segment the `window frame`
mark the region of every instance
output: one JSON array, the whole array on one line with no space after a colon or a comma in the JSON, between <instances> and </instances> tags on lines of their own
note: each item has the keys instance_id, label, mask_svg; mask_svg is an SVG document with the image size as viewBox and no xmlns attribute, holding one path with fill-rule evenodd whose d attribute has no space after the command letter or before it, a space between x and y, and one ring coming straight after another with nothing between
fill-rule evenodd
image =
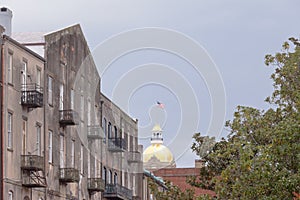
<instances>
[{"instance_id":1,"label":"window frame","mask_svg":"<svg viewBox=\"0 0 300 200\"><path fill-rule=\"evenodd\" d=\"M8 193L8 200L13 200L14 196L13 191L10 190Z\"/></svg>"},{"instance_id":2,"label":"window frame","mask_svg":"<svg viewBox=\"0 0 300 200\"><path fill-rule=\"evenodd\" d=\"M7 125L7 148L9 149L13 149L13 113L9 111L8 110Z\"/></svg>"},{"instance_id":3,"label":"window frame","mask_svg":"<svg viewBox=\"0 0 300 200\"><path fill-rule=\"evenodd\" d=\"M36 151L38 156L41 156L41 140L42 142L41 137L41 132L42 134L41 128L41 124L37 123L36 126L36 135L37 133L36 138Z\"/></svg>"},{"instance_id":4,"label":"window frame","mask_svg":"<svg viewBox=\"0 0 300 200\"><path fill-rule=\"evenodd\" d=\"M13 73L13 53L14 52L10 51L8 53L8 68L7 66L8 70L7 83L11 85L13 85L13 76L14 78Z\"/></svg>"},{"instance_id":5,"label":"window frame","mask_svg":"<svg viewBox=\"0 0 300 200\"><path fill-rule=\"evenodd\" d=\"M53 106L53 82L54 84L53 77L49 75L48 76L48 81L47 79L48 83L48 91L47 89L48 93L48 97L47 101L48 99L48 104L51 106Z\"/></svg>"},{"instance_id":6,"label":"window frame","mask_svg":"<svg viewBox=\"0 0 300 200\"><path fill-rule=\"evenodd\" d=\"M83 174L84 174L84 146L85 145L81 144L80 155L80 163L81 161L80 166L80 173Z\"/></svg>"},{"instance_id":7,"label":"window frame","mask_svg":"<svg viewBox=\"0 0 300 200\"><path fill-rule=\"evenodd\" d=\"M107 131L107 121L105 117L103 117L103 127L104 135L103 142L106 143Z\"/></svg>"},{"instance_id":8,"label":"window frame","mask_svg":"<svg viewBox=\"0 0 300 200\"><path fill-rule=\"evenodd\" d=\"M53 162L53 132L52 130L48 130L48 162L51 163Z\"/></svg>"},{"instance_id":9,"label":"window frame","mask_svg":"<svg viewBox=\"0 0 300 200\"><path fill-rule=\"evenodd\" d=\"M75 140L72 139L71 142L71 165L74 169L75 165Z\"/></svg>"}]
</instances>

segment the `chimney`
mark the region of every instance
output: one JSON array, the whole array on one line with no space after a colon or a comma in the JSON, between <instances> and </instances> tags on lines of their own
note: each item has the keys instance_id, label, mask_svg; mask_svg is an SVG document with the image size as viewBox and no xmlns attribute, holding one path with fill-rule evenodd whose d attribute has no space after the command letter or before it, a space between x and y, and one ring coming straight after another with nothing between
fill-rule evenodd
<instances>
[{"instance_id":1,"label":"chimney","mask_svg":"<svg viewBox=\"0 0 300 200\"><path fill-rule=\"evenodd\" d=\"M201 159L196 159L195 162L195 168L201 168L205 165L205 161Z\"/></svg>"},{"instance_id":2,"label":"chimney","mask_svg":"<svg viewBox=\"0 0 300 200\"><path fill-rule=\"evenodd\" d=\"M1 7L3 8L0 8L0 25L4 27L5 31L4 32L5 35L11 36L12 22L12 11L9 9L5 7Z\"/></svg>"}]
</instances>

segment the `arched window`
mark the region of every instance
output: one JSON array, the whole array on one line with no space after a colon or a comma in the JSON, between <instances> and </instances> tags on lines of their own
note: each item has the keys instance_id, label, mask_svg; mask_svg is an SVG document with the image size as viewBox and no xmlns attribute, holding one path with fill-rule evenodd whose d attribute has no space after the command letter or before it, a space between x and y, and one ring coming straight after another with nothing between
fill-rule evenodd
<instances>
[{"instance_id":1,"label":"arched window","mask_svg":"<svg viewBox=\"0 0 300 200\"><path fill-rule=\"evenodd\" d=\"M25 195L24 200L30 200L30 199L27 195L26 197Z\"/></svg>"},{"instance_id":2,"label":"arched window","mask_svg":"<svg viewBox=\"0 0 300 200\"><path fill-rule=\"evenodd\" d=\"M113 137L118 138L118 135L117 128L118 127L114 126L114 134L115 136Z\"/></svg>"},{"instance_id":3,"label":"arched window","mask_svg":"<svg viewBox=\"0 0 300 200\"><path fill-rule=\"evenodd\" d=\"M104 135L103 141L106 142L107 128L107 122L105 118L103 118L103 122L102 127L103 127Z\"/></svg>"},{"instance_id":4,"label":"arched window","mask_svg":"<svg viewBox=\"0 0 300 200\"><path fill-rule=\"evenodd\" d=\"M117 173L114 173L114 184L118 184L118 178Z\"/></svg>"},{"instance_id":5,"label":"arched window","mask_svg":"<svg viewBox=\"0 0 300 200\"><path fill-rule=\"evenodd\" d=\"M14 192L10 191L8 193L8 200L13 200L13 193Z\"/></svg>"},{"instance_id":6,"label":"arched window","mask_svg":"<svg viewBox=\"0 0 300 200\"><path fill-rule=\"evenodd\" d=\"M103 167L102 176L103 181L104 179L105 186L107 183L107 172L106 167Z\"/></svg>"},{"instance_id":7,"label":"arched window","mask_svg":"<svg viewBox=\"0 0 300 200\"><path fill-rule=\"evenodd\" d=\"M111 184L112 182L112 172L113 171L109 170L108 179L108 183Z\"/></svg>"},{"instance_id":8,"label":"arched window","mask_svg":"<svg viewBox=\"0 0 300 200\"><path fill-rule=\"evenodd\" d=\"M112 138L111 135L112 137L111 133L112 131L112 127L110 121L108 124L108 139Z\"/></svg>"}]
</instances>

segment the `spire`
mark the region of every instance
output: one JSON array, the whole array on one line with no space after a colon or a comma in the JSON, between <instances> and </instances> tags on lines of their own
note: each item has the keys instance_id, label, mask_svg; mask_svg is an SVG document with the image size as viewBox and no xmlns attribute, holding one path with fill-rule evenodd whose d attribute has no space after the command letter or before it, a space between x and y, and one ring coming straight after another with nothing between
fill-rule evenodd
<instances>
[{"instance_id":1,"label":"spire","mask_svg":"<svg viewBox=\"0 0 300 200\"><path fill-rule=\"evenodd\" d=\"M153 127L152 131L151 144L163 144L162 130L159 124L157 124Z\"/></svg>"}]
</instances>

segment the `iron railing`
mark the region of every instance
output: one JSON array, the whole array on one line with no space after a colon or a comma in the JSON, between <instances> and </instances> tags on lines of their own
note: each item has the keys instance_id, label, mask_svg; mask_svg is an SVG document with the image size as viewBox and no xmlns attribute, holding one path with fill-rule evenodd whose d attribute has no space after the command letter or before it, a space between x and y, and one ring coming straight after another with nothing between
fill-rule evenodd
<instances>
[{"instance_id":1,"label":"iron railing","mask_svg":"<svg viewBox=\"0 0 300 200\"><path fill-rule=\"evenodd\" d=\"M102 128L98 125L96 126L88 126L87 129L87 137L91 139L103 139L104 137L104 132Z\"/></svg>"},{"instance_id":2,"label":"iron railing","mask_svg":"<svg viewBox=\"0 0 300 200\"><path fill-rule=\"evenodd\" d=\"M127 148L126 140L122 138L109 138L108 141L108 150L114 152L122 152L126 150Z\"/></svg>"},{"instance_id":3,"label":"iron railing","mask_svg":"<svg viewBox=\"0 0 300 200\"><path fill-rule=\"evenodd\" d=\"M64 183L71 182L79 182L79 171L77 169L73 168L60 168L59 171L59 180L62 182L66 182Z\"/></svg>"},{"instance_id":4,"label":"iron railing","mask_svg":"<svg viewBox=\"0 0 300 200\"><path fill-rule=\"evenodd\" d=\"M40 172L36 171L30 171L26 170L22 172L22 185L26 187L46 187L46 179L41 171Z\"/></svg>"},{"instance_id":5,"label":"iron railing","mask_svg":"<svg viewBox=\"0 0 300 200\"><path fill-rule=\"evenodd\" d=\"M99 191L103 192L105 189L105 181L101 178L88 178L88 190L91 192L95 191Z\"/></svg>"},{"instance_id":6,"label":"iron railing","mask_svg":"<svg viewBox=\"0 0 300 200\"><path fill-rule=\"evenodd\" d=\"M128 159L127 157L128 162L131 162L129 163L134 162L141 162L141 153L137 151L131 151L129 152L128 153Z\"/></svg>"},{"instance_id":7,"label":"iron railing","mask_svg":"<svg viewBox=\"0 0 300 200\"><path fill-rule=\"evenodd\" d=\"M28 107L32 108L41 107L43 106L43 90L39 85L35 84L25 84L21 86L21 94L22 92L21 99L21 104Z\"/></svg>"},{"instance_id":8,"label":"iron railing","mask_svg":"<svg viewBox=\"0 0 300 200\"><path fill-rule=\"evenodd\" d=\"M35 171L43 170L44 166L44 158L40 156L36 155L21 155L21 168L27 170L37 170Z\"/></svg>"},{"instance_id":9,"label":"iron railing","mask_svg":"<svg viewBox=\"0 0 300 200\"><path fill-rule=\"evenodd\" d=\"M59 113L59 121L61 125L78 125L79 123L79 115L76 111L72 110L60 110Z\"/></svg>"},{"instance_id":10,"label":"iron railing","mask_svg":"<svg viewBox=\"0 0 300 200\"><path fill-rule=\"evenodd\" d=\"M132 200L132 194L133 196L132 190L129 189L125 187L118 184L106 184L105 191L103 196L108 199L119 199L128 200Z\"/></svg>"}]
</instances>

